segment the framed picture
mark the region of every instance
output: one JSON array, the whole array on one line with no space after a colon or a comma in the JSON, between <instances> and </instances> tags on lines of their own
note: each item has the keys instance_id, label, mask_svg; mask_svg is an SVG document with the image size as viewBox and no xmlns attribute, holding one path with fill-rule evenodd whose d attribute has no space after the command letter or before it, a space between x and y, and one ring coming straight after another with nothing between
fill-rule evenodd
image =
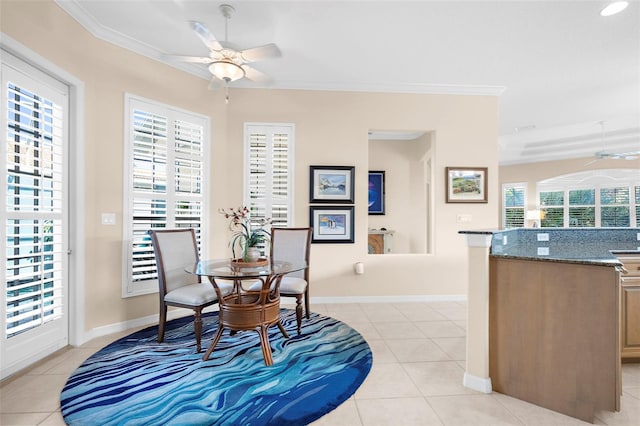
<instances>
[{"instance_id":1,"label":"framed picture","mask_svg":"<svg viewBox=\"0 0 640 426\"><path fill-rule=\"evenodd\" d=\"M368 215L385 215L385 171L369 171L368 178Z\"/></svg>"},{"instance_id":2,"label":"framed picture","mask_svg":"<svg viewBox=\"0 0 640 426\"><path fill-rule=\"evenodd\" d=\"M310 166L310 203L354 203L354 181L355 167L351 166Z\"/></svg>"},{"instance_id":3,"label":"framed picture","mask_svg":"<svg viewBox=\"0 0 640 426\"><path fill-rule=\"evenodd\" d=\"M310 225L313 229L312 238L311 243L354 243L354 207L336 206L316 207L310 206Z\"/></svg>"},{"instance_id":4,"label":"framed picture","mask_svg":"<svg viewBox=\"0 0 640 426\"><path fill-rule=\"evenodd\" d=\"M446 203L488 203L487 192L487 167L446 167Z\"/></svg>"}]
</instances>

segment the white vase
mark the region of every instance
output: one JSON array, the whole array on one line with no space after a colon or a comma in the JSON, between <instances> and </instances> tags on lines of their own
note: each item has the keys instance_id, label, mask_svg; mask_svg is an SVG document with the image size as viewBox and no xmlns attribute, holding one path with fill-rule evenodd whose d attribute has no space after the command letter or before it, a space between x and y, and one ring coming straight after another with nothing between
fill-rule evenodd
<instances>
[{"instance_id":1,"label":"white vase","mask_svg":"<svg viewBox=\"0 0 640 426\"><path fill-rule=\"evenodd\" d=\"M246 250L245 258L245 262L256 262L259 260L260 256L260 251L258 247L248 247Z\"/></svg>"}]
</instances>

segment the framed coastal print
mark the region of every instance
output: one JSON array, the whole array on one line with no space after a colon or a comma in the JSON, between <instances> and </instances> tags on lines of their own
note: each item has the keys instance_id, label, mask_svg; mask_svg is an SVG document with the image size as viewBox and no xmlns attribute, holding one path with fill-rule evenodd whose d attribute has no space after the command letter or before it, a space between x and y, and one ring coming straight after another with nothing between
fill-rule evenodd
<instances>
[{"instance_id":1,"label":"framed coastal print","mask_svg":"<svg viewBox=\"0 0 640 426\"><path fill-rule=\"evenodd\" d=\"M385 171L369 171L368 176L368 215L385 215Z\"/></svg>"},{"instance_id":2,"label":"framed coastal print","mask_svg":"<svg viewBox=\"0 0 640 426\"><path fill-rule=\"evenodd\" d=\"M488 203L487 192L487 167L446 167L446 203Z\"/></svg>"},{"instance_id":3,"label":"framed coastal print","mask_svg":"<svg viewBox=\"0 0 640 426\"><path fill-rule=\"evenodd\" d=\"M336 206L316 207L310 206L310 225L313 230L311 243L354 243L354 207Z\"/></svg>"},{"instance_id":4,"label":"framed coastal print","mask_svg":"<svg viewBox=\"0 0 640 426\"><path fill-rule=\"evenodd\" d=\"M349 204L354 202L354 179L355 167L351 166L310 166L310 203L345 203Z\"/></svg>"}]
</instances>

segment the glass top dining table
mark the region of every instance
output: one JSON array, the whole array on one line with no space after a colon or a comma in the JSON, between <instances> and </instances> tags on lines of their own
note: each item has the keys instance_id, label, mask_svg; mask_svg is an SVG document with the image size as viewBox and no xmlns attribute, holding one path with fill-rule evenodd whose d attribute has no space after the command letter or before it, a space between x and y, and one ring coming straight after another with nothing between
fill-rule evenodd
<instances>
[{"instance_id":1,"label":"glass top dining table","mask_svg":"<svg viewBox=\"0 0 640 426\"><path fill-rule=\"evenodd\" d=\"M217 333L202 359L207 360L221 338L224 329L228 329L232 331L251 330L257 331L260 337L260 343L265 365L269 366L273 364L273 359L267 330L270 325L277 325L284 337L288 339L288 335L280 319L280 305L279 286L282 278L285 274L305 269L307 265L305 261L286 261L274 259L264 259L256 264L239 264L238 260L228 259L200 260L190 267L184 268L187 272L208 278L214 288L218 298L219 306L219 324ZM243 282L248 282L248 288L243 288ZM223 282L233 280L233 284Z\"/></svg>"},{"instance_id":2,"label":"glass top dining table","mask_svg":"<svg viewBox=\"0 0 640 426\"><path fill-rule=\"evenodd\" d=\"M272 278L293 272L302 270L307 267L307 263L303 261L289 261L274 259L268 259L264 265L248 267L244 266L240 266L231 258L221 259L201 260L195 264L186 268L186 271L193 274L217 279L240 280L254 278Z\"/></svg>"}]
</instances>

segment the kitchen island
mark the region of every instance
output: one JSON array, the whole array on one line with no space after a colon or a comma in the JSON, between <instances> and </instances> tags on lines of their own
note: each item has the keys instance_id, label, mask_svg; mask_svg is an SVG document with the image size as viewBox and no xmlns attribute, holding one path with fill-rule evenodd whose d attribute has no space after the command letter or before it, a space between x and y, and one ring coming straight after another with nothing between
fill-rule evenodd
<instances>
[{"instance_id":1,"label":"kitchen island","mask_svg":"<svg viewBox=\"0 0 640 426\"><path fill-rule=\"evenodd\" d=\"M639 249L638 229L568 229L530 228L501 231L465 231L469 245L469 319L465 386L486 392L493 390L590 422L598 410L619 411L621 387L620 366L620 260L610 251L633 252Z\"/></svg>"}]
</instances>

